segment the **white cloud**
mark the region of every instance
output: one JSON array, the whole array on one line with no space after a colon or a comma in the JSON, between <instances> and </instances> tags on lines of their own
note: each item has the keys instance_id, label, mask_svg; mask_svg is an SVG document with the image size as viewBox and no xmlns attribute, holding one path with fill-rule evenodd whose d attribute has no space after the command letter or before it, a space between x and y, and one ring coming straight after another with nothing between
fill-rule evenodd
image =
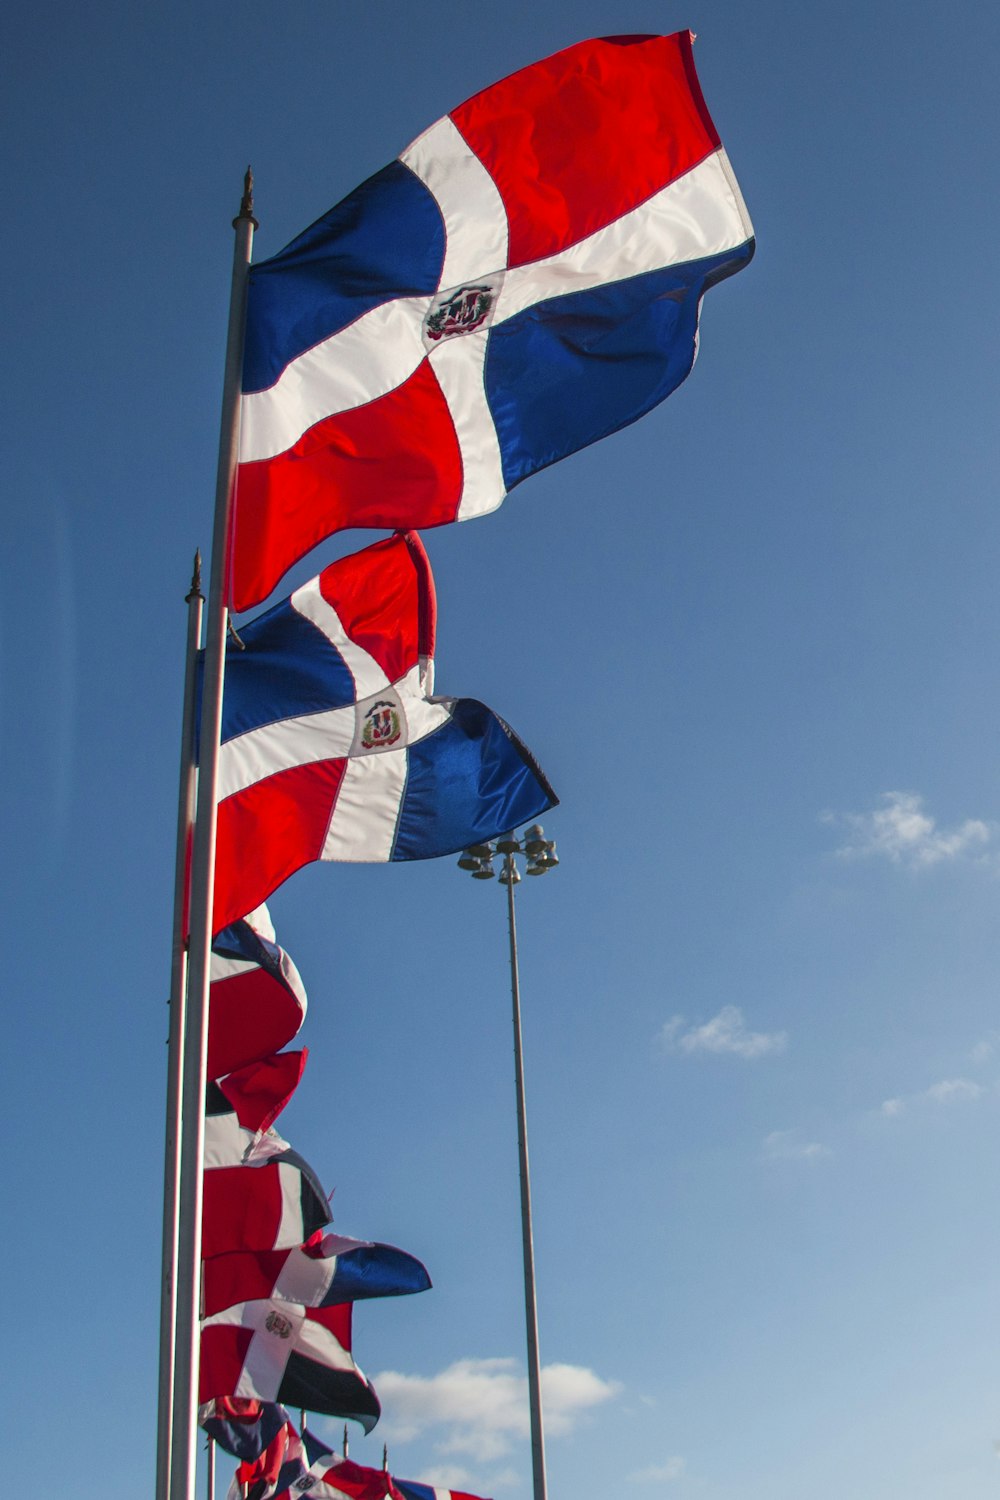
<instances>
[{"instance_id":1,"label":"white cloud","mask_svg":"<svg viewBox=\"0 0 1000 1500\"><path fill-rule=\"evenodd\" d=\"M527 1382L513 1359L461 1359L434 1376L424 1377L386 1370L373 1378L390 1418L382 1417L394 1440L405 1442L430 1429L440 1429L436 1445L442 1454L468 1453L481 1462L494 1460L510 1450L512 1439L525 1437L530 1433ZM564 1364L551 1364L542 1369L542 1394L547 1435L555 1437L568 1434L585 1411L611 1398L620 1389L615 1382L604 1381L588 1368Z\"/></svg>"},{"instance_id":2,"label":"white cloud","mask_svg":"<svg viewBox=\"0 0 1000 1500\"><path fill-rule=\"evenodd\" d=\"M923 797L913 792L890 791L882 794L883 805L868 813L822 814L824 822L845 826L848 832L847 840L836 852L843 858L878 856L914 868L926 868L942 861L954 860L980 849L992 839L997 825L978 819L970 819L950 830L938 828L935 819L924 810Z\"/></svg>"},{"instance_id":3,"label":"white cloud","mask_svg":"<svg viewBox=\"0 0 1000 1500\"><path fill-rule=\"evenodd\" d=\"M467 1487L477 1482L476 1476L470 1471L458 1465L443 1464L439 1465L424 1466L421 1472L421 1482L433 1487L451 1490L467 1490Z\"/></svg>"},{"instance_id":4,"label":"white cloud","mask_svg":"<svg viewBox=\"0 0 1000 1500\"><path fill-rule=\"evenodd\" d=\"M985 1091L982 1086L972 1081L962 1078L944 1080L929 1087L926 1092L926 1097L935 1103L946 1104L957 1102L977 1100Z\"/></svg>"},{"instance_id":5,"label":"white cloud","mask_svg":"<svg viewBox=\"0 0 1000 1500\"><path fill-rule=\"evenodd\" d=\"M685 1463L683 1458L675 1456L667 1459L664 1463L649 1465L628 1475L630 1481L638 1483L669 1483L681 1477L684 1471Z\"/></svg>"},{"instance_id":6,"label":"white cloud","mask_svg":"<svg viewBox=\"0 0 1000 1500\"><path fill-rule=\"evenodd\" d=\"M833 1156L831 1149L819 1143L802 1141L799 1130L772 1131L765 1139L763 1145L764 1157L769 1160L791 1160L813 1162Z\"/></svg>"},{"instance_id":7,"label":"white cloud","mask_svg":"<svg viewBox=\"0 0 1000 1500\"><path fill-rule=\"evenodd\" d=\"M984 1064L992 1060L996 1053L997 1033L991 1032L974 1045L970 1053L970 1060L976 1064Z\"/></svg>"},{"instance_id":8,"label":"white cloud","mask_svg":"<svg viewBox=\"0 0 1000 1500\"><path fill-rule=\"evenodd\" d=\"M678 1050L689 1055L696 1053L731 1054L750 1060L766 1055L783 1052L787 1045L787 1033L783 1031L770 1033L748 1031L741 1009L734 1005L726 1005L713 1018L701 1025L687 1028L683 1017L675 1016L661 1028L660 1042L667 1050Z\"/></svg>"},{"instance_id":9,"label":"white cloud","mask_svg":"<svg viewBox=\"0 0 1000 1500\"><path fill-rule=\"evenodd\" d=\"M943 1079L924 1090L905 1098L896 1097L885 1100L880 1107L880 1113L885 1117L899 1117L911 1107L928 1104L948 1106L952 1104L977 1101L986 1091L983 1086L971 1080L961 1078Z\"/></svg>"}]
</instances>

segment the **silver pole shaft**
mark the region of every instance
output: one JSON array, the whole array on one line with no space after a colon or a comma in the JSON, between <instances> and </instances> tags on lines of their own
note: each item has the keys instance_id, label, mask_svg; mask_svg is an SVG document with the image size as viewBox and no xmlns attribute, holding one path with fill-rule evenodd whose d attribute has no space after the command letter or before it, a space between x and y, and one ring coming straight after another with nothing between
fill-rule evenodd
<instances>
[{"instance_id":1,"label":"silver pole shaft","mask_svg":"<svg viewBox=\"0 0 1000 1500\"><path fill-rule=\"evenodd\" d=\"M169 1493L170 1445L174 1364L174 1327L176 1312L176 1275L181 1105L181 1060L184 1032L184 1013L187 970L186 927L188 848L194 817L196 774L194 750L194 727L197 677L196 666L204 602L200 585L200 554L195 557L194 574L186 601L188 606L175 867L172 958L169 1018L161 1276L160 1345L156 1487L156 1500L166 1500Z\"/></svg>"},{"instance_id":2,"label":"silver pole shaft","mask_svg":"<svg viewBox=\"0 0 1000 1500\"><path fill-rule=\"evenodd\" d=\"M206 1465L207 1469L207 1483L206 1488L207 1500L215 1500L216 1445L213 1439L209 1438L206 1445L207 1451Z\"/></svg>"},{"instance_id":3,"label":"silver pole shaft","mask_svg":"<svg viewBox=\"0 0 1000 1500\"><path fill-rule=\"evenodd\" d=\"M540 1370L534 1267L530 1188L522 1046L517 948L514 901L514 856L509 852L505 857L507 879L508 913L516 1088L521 1212L531 1441L534 1500L546 1500L546 1477L541 1397Z\"/></svg>"},{"instance_id":4,"label":"silver pole shaft","mask_svg":"<svg viewBox=\"0 0 1000 1500\"><path fill-rule=\"evenodd\" d=\"M171 1442L170 1500L195 1500L197 1461L197 1414L205 1095L216 830L217 780L228 611L226 605L226 573L232 494L238 451L241 375L248 276L254 227L249 171L240 213L234 222L235 240L218 467L203 690L200 722L198 795L192 859L188 1003L183 1063L181 1186L178 1241L177 1302L174 1396Z\"/></svg>"}]
</instances>

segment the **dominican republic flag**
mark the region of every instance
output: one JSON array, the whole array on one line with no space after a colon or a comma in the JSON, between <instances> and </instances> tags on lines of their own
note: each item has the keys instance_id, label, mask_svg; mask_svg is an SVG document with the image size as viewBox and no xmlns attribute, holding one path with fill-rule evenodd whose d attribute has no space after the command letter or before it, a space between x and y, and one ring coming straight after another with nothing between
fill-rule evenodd
<instances>
[{"instance_id":1,"label":"dominican republic flag","mask_svg":"<svg viewBox=\"0 0 1000 1500\"><path fill-rule=\"evenodd\" d=\"M203 1274L203 1312L208 1316L238 1302L265 1299L283 1299L311 1307L324 1307L339 1303L411 1294L426 1290L432 1285L426 1269L418 1259L392 1246L317 1232L302 1246L286 1251L246 1252L216 1256L205 1263Z\"/></svg>"},{"instance_id":2,"label":"dominican republic flag","mask_svg":"<svg viewBox=\"0 0 1000 1500\"><path fill-rule=\"evenodd\" d=\"M260 1299L235 1305L202 1320L199 1401L206 1402L223 1395L253 1398L358 1421L368 1433L375 1424L381 1411L375 1392L361 1370L355 1365L351 1352L352 1303L325 1308L309 1308L279 1299Z\"/></svg>"},{"instance_id":3,"label":"dominican republic flag","mask_svg":"<svg viewBox=\"0 0 1000 1500\"><path fill-rule=\"evenodd\" d=\"M214 1164L221 1164L225 1154L235 1150L238 1143L243 1143L243 1158L247 1156L286 1106L301 1079L308 1056L307 1048L280 1053L253 1063L214 1081L207 1090L206 1113L212 1122L206 1142L206 1166L212 1150L224 1153Z\"/></svg>"},{"instance_id":4,"label":"dominican republic flag","mask_svg":"<svg viewBox=\"0 0 1000 1500\"><path fill-rule=\"evenodd\" d=\"M330 1221L328 1198L312 1169L272 1128L260 1128L259 1123L271 1111L287 1082L287 1077L269 1094L262 1088L258 1096L247 1087L235 1108L219 1084L209 1084L206 1101L202 1253L204 1258L247 1251L290 1249L300 1245ZM211 1394L243 1394L230 1392L215 1392Z\"/></svg>"},{"instance_id":5,"label":"dominican republic flag","mask_svg":"<svg viewBox=\"0 0 1000 1500\"><path fill-rule=\"evenodd\" d=\"M295 964L276 942L267 907L263 905L243 919L234 922L214 937L212 953L207 1077L215 1079L280 1051L298 1033L305 1016L308 1000Z\"/></svg>"},{"instance_id":6,"label":"dominican republic flag","mask_svg":"<svg viewBox=\"0 0 1000 1500\"><path fill-rule=\"evenodd\" d=\"M221 748L213 931L217 932L264 899L293 872L310 861L387 862L447 855L531 821L558 800L528 750L501 718L476 700L432 697L436 599L429 564L419 536L407 532L382 541L336 563L240 631L242 645L227 648Z\"/></svg>"},{"instance_id":7,"label":"dominican republic flag","mask_svg":"<svg viewBox=\"0 0 1000 1500\"><path fill-rule=\"evenodd\" d=\"M278 1403L263 1403L255 1399L223 1397L206 1403L199 1408L199 1424L209 1437L227 1453L247 1463L259 1458L289 1420L287 1411Z\"/></svg>"},{"instance_id":8,"label":"dominican republic flag","mask_svg":"<svg viewBox=\"0 0 1000 1500\"><path fill-rule=\"evenodd\" d=\"M344 527L425 527L485 514L527 476L635 420L669 395L687 376L696 356L700 302L706 289L748 264L755 248L750 218L698 84L688 31L671 36L625 36L582 41L487 88L432 125L410 147L271 259L251 268L244 364L240 454L230 558L232 608L247 609L267 596L290 565L326 536Z\"/></svg>"},{"instance_id":9,"label":"dominican republic flag","mask_svg":"<svg viewBox=\"0 0 1000 1500\"><path fill-rule=\"evenodd\" d=\"M286 1414L286 1421L267 1447L255 1460L240 1462L228 1493L227 1500L266 1500L286 1492L291 1484L307 1472L308 1465L302 1440L297 1430Z\"/></svg>"},{"instance_id":10,"label":"dominican republic flag","mask_svg":"<svg viewBox=\"0 0 1000 1500\"><path fill-rule=\"evenodd\" d=\"M466 1492L459 1492L415 1482L395 1479L394 1483L403 1500L479 1500L479 1497L472 1496Z\"/></svg>"},{"instance_id":11,"label":"dominican republic flag","mask_svg":"<svg viewBox=\"0 0 1000 1500\"><path fill-rule=\"evenodd\" d=\"M308 1465L303 1444L298 1432L286 1414L285 1422L264 1451L254 1459L241 1461L237 1469L227 1495L227 1500L269 1500L280 1493L285 1493L292 1482L307 1472ZM284 1411L280 1406L275 1410Z\"/></svg>"},{"instance_id":12,"label":"dominican republic flag","mask_svg":"<svg viewBox=\"0 0 1000 1500\"><path fill-rule=\"evenodd\" d=\"M325 1451L314 1458L305 1474L295 1480L284 1494L275 1495L275 1500L294 1500L307 1495L313 1500L403 1500L396 1483L386 1471L360 1465L333 1452ZM303 1434L307 1459L318 1449L323 1448L308 1434Z\"/></svg>"}]
</instances>

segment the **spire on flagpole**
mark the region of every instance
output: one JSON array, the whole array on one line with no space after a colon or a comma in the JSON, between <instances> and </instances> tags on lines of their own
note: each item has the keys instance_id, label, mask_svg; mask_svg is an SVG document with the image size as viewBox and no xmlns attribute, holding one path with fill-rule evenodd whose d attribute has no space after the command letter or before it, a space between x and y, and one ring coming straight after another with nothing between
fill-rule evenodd
<instances>
[{"instance_id":1,"label":"spire on flagpole","mask_svg":"<svg viewBox=\"0 0 1000 1500\"><path fill-rule=\"evenodd\" d=\"M244 187L238 217L232 222L235 229L241 220L248 220L255 230L260 227L253 213L253 178L252 167L248 165L244 178Z\"/></svg>"},{"instance_id":2,"label":"spire on flagpole","mask_svg":"<svg viewBox=\"0 0 1000 1500\"><path fill-rule=\"evenodd\" d=\"M194 557L191 584L189 592L185 597L185 602L190 604L194 599L203 598L201 583L202 560L200 548L197 548Z\"/></svg>"}]
</instances>

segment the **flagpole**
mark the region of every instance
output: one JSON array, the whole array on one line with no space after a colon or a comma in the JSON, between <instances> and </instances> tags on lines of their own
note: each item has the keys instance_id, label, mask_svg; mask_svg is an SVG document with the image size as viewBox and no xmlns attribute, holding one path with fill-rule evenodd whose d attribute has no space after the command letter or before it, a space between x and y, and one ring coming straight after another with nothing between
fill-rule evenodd
<instances>
[{"instance_id":1,"label":"flagpole","mask_svg":"<svg viewBox=\"0 0 1000 1500\"><path fill-rule=\"evenodd\" d=\"M198 794L192 855L188 998L183 1059L181 1182L179 1209L174 1395L171 1427L170 1500L195 1500L197 1461L197 1380L198 1374L205 1095L215 851L217 786L227 623L226 573L233 487L238 454L241 379L247 287L254 229L251 174L248 168L239 214L233 222L235 237L218 462L199 742Z\"/></svg>"},{"instance_id":2,"label":"flagpole","mask_svg":"<svg viewBox=\"0 0 1000 1500\"><path fill-rule=\"evenodd\" d=\"M185 939L189 842L194 819L196 774L193 732L196 706L196 661L200 641L204 599L201 590L201 551L196 553L190 589L186 597L188 609L182 723L174 893L173 936L169 1014L160 1321L160 1349L156 1487L156 1500L166 1500L169 1493L171 1413L173 1392L178 1200L180 1167L181 1059L183 1045L187 955Z\"/></svg>"},{"instance_id":3,"label":"flagpole","mask_svg":"<svg viewBox=\"0 0 1000 1500\"><path fill-rule=\"evenodd\" d=\"M517 875L513 851L509 848L504 851L508 906L508 921L514 1042L524 1287L533 1486L533 1500L546 1500L546 1472L541 1397L540 1364L534 1267L533 1243L520 1006L518 957L515 919L514 888ZM519 847L511 834L508 841Z\"/></svg>"}]
</instances>

